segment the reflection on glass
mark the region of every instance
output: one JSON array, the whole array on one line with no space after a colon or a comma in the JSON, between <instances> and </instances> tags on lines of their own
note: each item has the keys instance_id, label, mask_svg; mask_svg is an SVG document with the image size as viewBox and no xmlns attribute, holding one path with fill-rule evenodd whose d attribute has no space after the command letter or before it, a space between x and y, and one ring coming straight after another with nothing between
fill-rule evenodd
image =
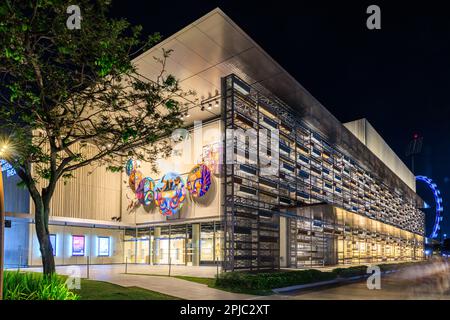
<instances>
[{"instance_id":1,"label":"reflection on glass","mask_svg":"<svg viewBox=\"0 0 450 320\"><path fill-rule=\"evenodd\" d=\"M213 262L214 260L214 224L215 223L212 222L208 223L202 223L200 227L200 261L205 262Z\"/></svg>"},{"instance_id":2,"label":"reflection on glass","mask_svg":"<svg viewBox=\"0 0 450 320\"><path fill-rule=\"evenodd\" d=\"M51 246L52 246L53 256L56 256L56 234L51 234L49 235Z\"/></svg>"},{"instance_id":3,"label":"reflection on glass","mask_svg":"<svg viewBox=\"0 0 450 320\"><path fill-rule=\"evenodd\" d=\"M169 240L169 238L155 238L155 264L185 264L185 238L173 238Z\"/></svg>"}]
</instances>

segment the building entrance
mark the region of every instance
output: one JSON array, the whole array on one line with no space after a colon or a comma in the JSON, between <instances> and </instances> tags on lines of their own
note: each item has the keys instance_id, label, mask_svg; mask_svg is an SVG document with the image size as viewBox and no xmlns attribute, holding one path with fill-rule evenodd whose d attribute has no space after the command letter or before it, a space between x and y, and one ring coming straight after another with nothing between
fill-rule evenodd
<instances>
[{"instance_id":1,"label":"building entrance","mask_svg":"<svg viewBox=\"0 0 450 320\"><path fill-rule=\"evenodd\" d=\"M183 265L187 263L185 258L186 254L185 249L185 238L174 238L170 239L166 238L156 238L155 241L155 264L178 264Z\"/></svg>"}]
</instances>

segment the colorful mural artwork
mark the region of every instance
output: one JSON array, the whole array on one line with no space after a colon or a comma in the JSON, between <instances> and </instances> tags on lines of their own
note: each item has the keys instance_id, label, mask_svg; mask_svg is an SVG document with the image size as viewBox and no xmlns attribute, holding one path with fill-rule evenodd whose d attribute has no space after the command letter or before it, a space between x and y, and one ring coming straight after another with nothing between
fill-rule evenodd
<instances>
[{"instance_id":1,"label":"colorful mural artwork","mask_svg":"<svg viewBox=\"0 0 450 320\"><path fill-rule=\"evenodd\" d=\"M151 178L144 178L142 172L137 169L141 166L140 165L139 161L132 159L128 159L125 165L125 171L128 176L128 184L133 193L133 199L130 199L127 194L127 199L129 199L129 204L127 210L132 208L139 204L149 205L153 199L153 191L154 183Z\"/></svg>"},{"instance_id":2,"label":"colorful mural artwork","mask_svg":"<svg viewBox=\"0 0 450 320\"><path fill-rule=\"evenodd\" d=\"M126 172L126 173L129 177L133 171L137 169L137 162L134 160L133 159L129 159L126 164L125 168Z\"/></svg>"},{"instance_id":3,"label":"colorful mural artwork","mask_svg":"<svg viewBox=\"0 0 450 320\"><path fill-rule=\"evenodd\" d=\"M143 178L143 176L141 172L137 170L133 170L130 175L129 178L129 185L132 191L135 192L139 184Z\"/></svg>"},{"instance_id":4,"label":"colorful mural artwork","mask_svg":"<svg viewBox=\"0 0 450 320\"><path fill-rule=\"evenodd\" d=\"M176 214L181 210L186 199L186 185L179 173L171 172L167 173L159 180L155 181L149 177L143 177L142 172L138 170L140 163L130 158L125 165L125 171L128 176L128 184L136 200L131 200L131 204L127 207L130 209L140 204L147 206L154 201L159 208L160 213L165 216L171 216ZM199 164L194 167L189 174L187 183L189 191L194 197L202 197L209 190L211 183L211 170L204 164Z\"/></svg>"},{"instance_id":5,"label":"colorful mural artwork","mask_svg":"<svg viewBox=\"0 0 450 320\"><path fill-rule=\"evenodd\" d=\"M199 164L194 167L189 174L187 180L187 188L193 197L202 197L206 194L210 187L211 183L211 173L209 168L204 164Z\"/></svg>"},{"instance_id":6,"label":"colorful mural artwork","mask_svg":"<svg viewBox=\"0 0 450 320\"><path fill-rule=\"evenodd\" d=\"M203 146L202 153L202 161L210 170L213 174L219 174L220 172L220 147L219 143L213 143L215 144L211 144Z\"/></svg>"},{"instance_id":7,"label":"colorful mural artwork","mask_svg":"<svg viewBox=\"0 0 450 320\"><path fill-rule=\"evenodd\" d=\"M154 180L148 177L144 177L140 182L137 188L135 193L137 198L139 202L140 203L147 206L151 204L151 203L154 199L154 192L155 184Z\"/></svg>"},{"instance_id":8,"label":"colorful mural artwork","mask_svg":"<svg viewBox=\"0 0 450 320\"><path fill-rule=\"evenodd\" d=\"M165 216L169 216L174 215L179 212L183 206L186 198L186 193L185 186L181 177L178 173L171 172L166 174L155 184L155 201L159 208L160 213Z\"/></svg>"}]
</instances>

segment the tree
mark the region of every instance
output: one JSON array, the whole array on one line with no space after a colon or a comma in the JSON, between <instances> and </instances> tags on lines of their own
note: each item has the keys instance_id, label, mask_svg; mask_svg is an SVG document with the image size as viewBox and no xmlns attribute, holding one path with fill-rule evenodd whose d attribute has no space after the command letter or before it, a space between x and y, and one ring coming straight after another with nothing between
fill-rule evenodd
<instances>
[{"instance_id":1,"label":"tree","mask_svg":"<svg viewBox=\"0 0 450 320\"><path fill-rule=\"evenodd\" d=\"M7 160L13 165L32 198L35 209L35 227L40 246L44 273L48 275L56 272L49 235L48 225L51 199L58 181L71 178L74 170L92 164L103 165L114 171L122 170L124 157L134 157L154 164L158 154L169 155L170 143L165 139L173 130L181 125L180 115L181 101L192 93L181 90L176 79L165 72L165 62L170 53L163 50L162 58L157 59L161 66L161 73L152 81L141 79L131 59L160 40L160 36L155 34L142 41L141 26L131 26L125 19L114 19L108 16L110 1L102 0L78 0L77 4L81 11L81 29L68 28L66 24L71 15L66 12L70 3L59 0L14 1L6 0L0 7L0 117L1 132L9 134L10 141L18 146L18 152ZM38 181L46 183L41 190L37 186Z\"/></svg>"}]
</instances>

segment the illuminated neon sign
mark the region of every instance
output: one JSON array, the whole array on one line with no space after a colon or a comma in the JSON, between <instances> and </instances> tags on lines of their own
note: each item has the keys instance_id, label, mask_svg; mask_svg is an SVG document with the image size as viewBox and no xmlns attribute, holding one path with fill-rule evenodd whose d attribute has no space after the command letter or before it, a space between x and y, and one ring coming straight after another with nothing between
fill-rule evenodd
<instances>
[{"instance_id":1,"label":"illuminated neon sign","mask_svg":"<svg viewBox=\"0 0 450 320\"><path fill-rule=\"evenodd\" d=\"M2 173L4 171L6 171L7 177L9 177L13 176L17 174L16 170L9 164L6 160L0 159L1 169Z\"/></svg>"}]
</instances>

